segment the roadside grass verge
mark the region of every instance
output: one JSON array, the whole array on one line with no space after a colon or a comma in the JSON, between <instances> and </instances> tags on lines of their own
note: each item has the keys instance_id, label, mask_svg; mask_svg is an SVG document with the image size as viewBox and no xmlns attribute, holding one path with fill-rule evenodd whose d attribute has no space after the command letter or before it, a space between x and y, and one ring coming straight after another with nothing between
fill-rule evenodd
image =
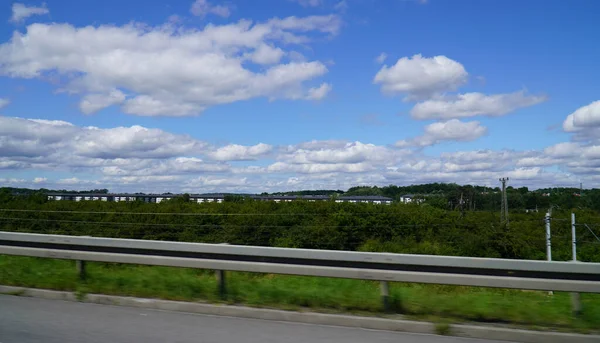
<instances>
[{"instance_id":1,"label":"roadside grass verge","mask_svg":"<svg viewBox=\"0 0 600 343\"><path fill-rule=\"evenodd\" d=\"M220 298L214 271L193 269L87 262L87 280L80 281L73 261L0 255L0 284L5 285L72 291L82 295L92 293L188 301L201 301L215 303L241 304L249 306L337 313L349 313L384 316L378 282L340 279L231 272L226 272L227 295L225 299ZM514 325L532 329L549 328L561 331L589 332L600 329L600 294L581 294L583 314L575 318L571 313L570 297L568 293L557 292L552 295L542 292L455 286L390 283L390 297L393 313L403 315L407 318L422 319L438 322L463 322L467 321Z\"/></svg>"}]
</instances>

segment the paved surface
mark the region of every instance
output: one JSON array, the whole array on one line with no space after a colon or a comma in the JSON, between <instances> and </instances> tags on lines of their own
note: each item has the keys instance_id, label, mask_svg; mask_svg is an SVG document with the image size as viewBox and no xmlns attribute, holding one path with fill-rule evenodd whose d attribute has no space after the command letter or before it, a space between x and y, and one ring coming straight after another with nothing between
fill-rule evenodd
<instances>
[{"instance_id":1,"label":"paved surface","mask_svg":"<svg viewBox=\"0 0 600 343\"><path fill-rule=\"evenodd\" d=\"M353 343L491 343L496 341L488 341L429 335L422 335L348 328L290 323L226 317L220 317L173 312L91 304L0 295L0 343L31 343L35 342L52 343L127 343L131 342L156 343L176 342L183 343L303 343L311 342Z\"/></svg>"}]
</instances>

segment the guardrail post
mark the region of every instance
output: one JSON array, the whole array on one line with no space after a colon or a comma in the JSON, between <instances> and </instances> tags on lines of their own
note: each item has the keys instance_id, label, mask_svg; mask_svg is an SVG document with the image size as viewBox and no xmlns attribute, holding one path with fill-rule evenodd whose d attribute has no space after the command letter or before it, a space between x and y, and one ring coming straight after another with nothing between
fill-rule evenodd
<instances>
[{"instance_id":1,"label":"guardrail post","mask_svg":"<svg viewBox=\"0 0 600 343\"><path fill-rule=\"evenodd\" d=\"M86 279L86 261L82 260L77 260L76 262L76 266L80 281L85 281ZM80 237L83 237L88 238L92 236L84 235Z\"/></svg>"},{"instance_id":2,"label":"guardrail post","mask_svg":"<svg viewBox=\"0 0 600 343\"><path fill-rule=\"evenodd\" d=\"M226 275L224 270L216 270L215 273L217 281L218 286L219 296L222 300L226 300L227 296L226 281ZM228 243L221 243L224 245L228 245Z\"/></svg>"},{"instance_id":3,"label":"guardrail post","mask_svg":"<svg viewBox=\"0 0 600 343\"><path fill-rule=\"evenodd\" d=\"M76 262L76 266L80 280L83 281L86 279L86 261L81 260L77 260Z\"/></svg>"},{"instance_id":4,"label":"guardrail post","mask_svg":"<svg viewBox=\"0 0 600 343\"><path fill-rule=\"evenodd\" d=\"M386 312L390 312L391 308L390 309L389 294L389 285L387 281L380 281L380 289L383 307L384 311Z\"/></svg>"}]
</instances>

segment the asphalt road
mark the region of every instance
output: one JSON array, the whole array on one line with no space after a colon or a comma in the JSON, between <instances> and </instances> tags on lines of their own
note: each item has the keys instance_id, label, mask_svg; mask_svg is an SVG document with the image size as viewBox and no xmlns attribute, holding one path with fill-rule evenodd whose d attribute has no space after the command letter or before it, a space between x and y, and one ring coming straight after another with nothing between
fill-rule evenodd
<instances>
[{"instance_id":1,"label":"asphalt road","mask_svg":"<svg viewBox=\"0 0 600 343\"><path fill-rule=\"evenodd\" d=\"M305 343L310 342L355 343L491 343L496 341L488 341L429 335L424 335L313 325L192 314L154 310L39 299L14 296L0 295L0 343L109 343L165 343L169 342L186 343Z\"/></svg>"}]
</instances>

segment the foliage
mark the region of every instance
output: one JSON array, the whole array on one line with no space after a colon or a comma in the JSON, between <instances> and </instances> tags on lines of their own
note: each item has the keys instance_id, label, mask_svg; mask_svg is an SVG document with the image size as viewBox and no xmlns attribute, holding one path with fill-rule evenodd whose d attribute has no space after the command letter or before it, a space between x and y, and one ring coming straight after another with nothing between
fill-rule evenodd
<instances>
[{"instance_id":1,"label":"foliage","mask_svg":"<svg viewBox=\"0 0 600 343\"><path fill-rule=\"evenodd\" d=\"M354 250L522 259L546 259L544 213L527 213L515 211L510 214L510 226L500 224L498 211L448 211L427 203L422 205L397 203L390 205L350 203L296 201L287 203L264 202L229 196L226 202L197 204L186 201L186 195L158 204L140 202L62 201L47 201L41 193L34 193L28 196L16 196L0 191L0 226L0 230L75 235L82 235L140 239L180 241L338 250ZM554 260L571 260L570 209L556 208L553 213L552 232L552 251ZM586 227L578 226L578 258L582 261L600 261L600 245ZM597 232L600 216L593 210L575 209L578 223L586 223ZM514 192L526 192L517 188Z\"/></svg>"},{"instance_id":2,"label":"foliage","mask_svg":"<svg viewBox=\"0 0 600 343\"><path fill-rule=\"evenodd\" d=\"M600 321L600 296L596 294L582 294L581 299L584 310L580 318L571 316L569 294L558 292L551 296L546 292L539 292L454 286L390 283L390 300L395 304L400 301L403 306L393 305L395 312L414 318L427 319L442 323L461 321L497 322L517 324L524 326L551 327L555 329L585 331L598 330ZM214 273L206 270L100 263L88 263L88 276L85 282L79 280L74 261L0 255L0 284L71 291L81 300L88 294L106 294L168 299L172 300L221 302ZM259 307L275 307L290 310L310 309L316 311L370 314L379 314L383 311L378 282L356 280L227 272L227 302Z\"/></svg>"}]
</instances>

